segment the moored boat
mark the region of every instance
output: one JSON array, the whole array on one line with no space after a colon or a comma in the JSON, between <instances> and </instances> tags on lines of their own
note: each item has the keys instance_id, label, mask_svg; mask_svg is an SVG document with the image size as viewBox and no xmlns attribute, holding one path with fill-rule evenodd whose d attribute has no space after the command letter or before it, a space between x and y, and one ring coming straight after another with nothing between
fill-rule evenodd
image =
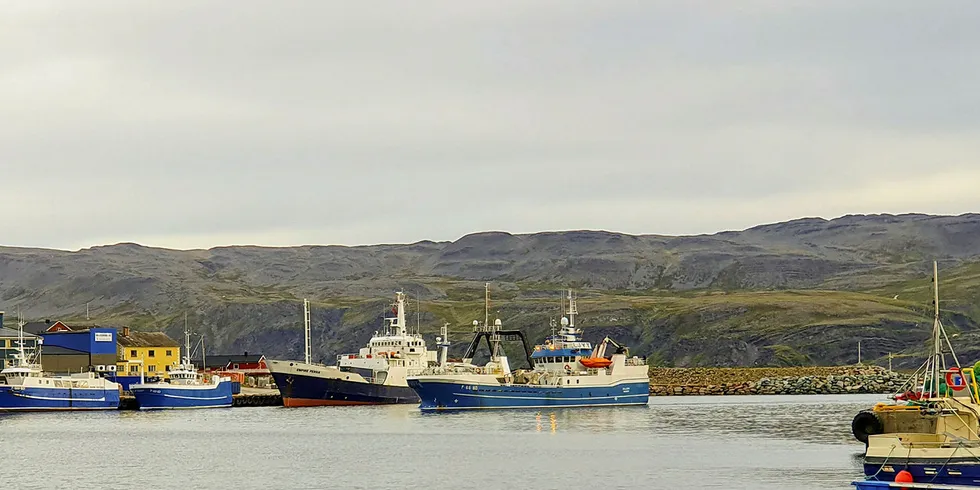
<instances>
[{"instance_id":1,"label":"moored boat","mask_svg":"<svg viewBox=\"0 0 980 490\"><path fill-rule=\"evenodd\" d=\"M133 394L140 410L185 409L219 408L233 406L233 388L230 378L214 375L207 382L190 361L191 355L190 335L185 321L185 353L182 364L169 371L169 379L148 383L141 379L140 383L131 385L130 390Z\"/></svg>"},{"instance_id":2,"label":"moored boat","mask_svg":"<svg viewBox=\"0 0 980 490\"><path fill-rule=\"evenodd\" d=\"M574 298L569 291L567 317L561 318L561 329L531 351L521 331L504 330L499 319L490 324L488 311L484 323L474 322L475 335L462 361L432 368L419 375L409 377L408 383L421 398L420 410L427 411L483 409L566 407L585 407L647 404L649 395L649 374L645 360L636 356L630 357L628 350L607 337L593 349L592 344L581 339L581 331L575 327L576 304ZM500 344L504 338L521 338L531 369L511 372L508 360ZM490 361L482 366L472 364L475 349L484 337L490 349ZM615 346L615 352L606 354L609 345ZM489 305L489 289L487 289L487 305Z\"/></svg>"},{"instance_id":3,"label":"moored boat","mask_svg":"<svg viewBox=\"0 0 980 490\"><path fill-rule=\"evenodd\" d=\"M0 371L0 411L47 411L70 410L113 410L119 408L121 388L118 384L105 379L92 372L77 373L66 376L51 376L44 373L39 361L40 353L27 351L23 337L23 329L24 321L19 321L19 330L18 349L14 357L13 365Z\"/></svg>"},{"instance_id":4,"label":"moored boat","mask_svg":"<svg viewBox=\"0 0 980 490\"><path fill-rule=\"evenodd\" d=\"M284 406L288 407L414 403L420 402L418 396L406 383L407 376L418 373L436 362L436 352L427 350L426 343L419 332L409 332L405 319L405 294L397 291L393 306L393 317L386 317L383 330L374 334L365 347L361 348L358 352L338 355L335 366L311 362L309 342L309 305L305 302L306 354L305 361L269 360L267 364L282 396Z\"/></svg>"},{"instance_id":5,"label":"moored boat","mask_svg":"<svg viewBox=\"0 0 980 490\"><path fill-rule=\"evenodd\" d=\"M980 390L975 377L980 369L980 362L970 367L961 367L940 318L938 279L938 265L934 260L933 265L934 321L931 342L932 351L929 357L909 379L891 403L880 403L855 415L851 424L853 436L859 441L868 444L869 436L880 434L907 433L936 433L939 422L946 417L964 417L976 419L976 414L980 412ZM970 429L974 432L980 431L980 425L976 424Z\"/></svg>"},{"instance_id":6,"label":"moored boat","mask_svg":"<svg viewBox=\"0 0 980 490\"><path fill-rule=\"evenodd\" d=\"M864 432L867 445L864 460L864 471L868 481L897 482L899 487L914 488L910 483L924 483L972 487L980 487L980 403L978 386L971 368L961 368L940 318L938 291L938 267L934 261L934 298L935 308L932 338L932 351L928 359L910 380L913 389L906 391L901 403L875 406L875 410L858 414L872 430ZM884 426L882 419L890 421L891 427Z\"/></svg>"},{"instance_id":7,"label":"moored boat","mask_svg":"<svg viewBox=\"0 0 980 490\"><path fill-rule=\"evenodd\" d=\"M874 481L856 481L851 483L858 490L881 490L885 489L928 490L975 490L977 486L952 485L928 483L905 483Z\"/></svg>"}]
</instances>

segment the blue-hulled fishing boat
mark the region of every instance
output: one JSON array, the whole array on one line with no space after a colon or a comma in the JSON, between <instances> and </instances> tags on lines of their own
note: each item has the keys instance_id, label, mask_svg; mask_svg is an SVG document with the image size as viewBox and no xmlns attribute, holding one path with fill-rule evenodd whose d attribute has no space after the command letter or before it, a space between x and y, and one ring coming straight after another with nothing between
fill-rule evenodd
<instances>
[{"instance_id":1,"label":"blue-hulled fishing boat","mask_svg":"<svg viewBox=\"0 0 980 490\"><path fill-rule=\"evenodd\" d=\"M417 392L421 400L420 409L426 411L481 409L644 405L648 403L649 391L648 368L643 358L629 356L628 350L607 338L593 349L592 344L581 339L581 331L575 327L576 301L569 291L567 317L561 318L561 329L531 351L520 330L503 330L500 319L490 324L488 311L484 323L474 322L475 335L461 363L448 363L408 378L408 385ZM523 342L531 370L512 372L500 342L509 338ZM484 367L471 364L475 349L484 337L490 349L490 360ZM607 354L606 349L611 345L616 349Z\"/></svg>"},{"instance_id":2,"label":"blue-hulled fishing boat","mask_svg":"<svg viewBox=\"0 0 980 490\"><path fill-rule=\"evenodd\" d=\"M23 335L24 321L19 321L18 349L14 357L13 365L0 371L0 411L50 411L73 410L114 410L119 408L121 388L118 384L105 379L92 372L78 373L65 376L52 376L44 374L40 362L40 354L36 348L29 351L25 346Z\"/></svg>"},{"instance_id":3,"label":"blue-hulled fishing boat","mask_svg":"<svg viewBox=\"0 0 980 490\"><path fill-rule=\"evenodd\" d=\"M182 364L169 372L169 379L148 383L141 379L140 383L131 385L130 390L135 397L140 410L221 408L233 406L233 390L231 379L227 377L214 376L207 382L190 361L191 356L190 335L185 322L185 353Z\"/></svg>"}]
</instances>

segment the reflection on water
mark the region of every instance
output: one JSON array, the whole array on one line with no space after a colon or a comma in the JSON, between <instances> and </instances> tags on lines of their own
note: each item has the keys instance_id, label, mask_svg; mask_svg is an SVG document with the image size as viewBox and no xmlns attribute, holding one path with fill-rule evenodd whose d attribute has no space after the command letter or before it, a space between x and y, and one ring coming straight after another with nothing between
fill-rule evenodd
<instances>
[{"instance_id":1,"label":"reflection on water","mask_svg":"<svg viewBox=\"0 0 980 490\"><path fill-rule=\"evenodd\" d=\"M219 409L200 411L0 415L0 440L5 468L28 468L32 471L0 471L0 487L35 488L227 488L244 489L295 488L578 488L598 485L604 488L846 489L861 473L861 445L850 437L850 421L854 414L881 399L875 396L655 397L646 407L484 411L422 414L413 406Z\"/></svg>"}]
</instances>

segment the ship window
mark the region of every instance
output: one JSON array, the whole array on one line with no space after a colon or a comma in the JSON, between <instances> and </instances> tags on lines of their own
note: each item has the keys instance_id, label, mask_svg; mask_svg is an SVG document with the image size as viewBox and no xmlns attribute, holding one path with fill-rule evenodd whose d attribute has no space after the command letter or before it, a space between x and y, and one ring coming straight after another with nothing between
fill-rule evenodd
<instances>
[{"instance_id":1,"label":"ship window","mask_svg":"<svg viewBox=\"0 0 980 490\"><path fill-rule=\"evenodd\" d=\"M155 351L153 350L149 350L148 353L148 357L155 357Z\"/></svg>"}]
</instances>

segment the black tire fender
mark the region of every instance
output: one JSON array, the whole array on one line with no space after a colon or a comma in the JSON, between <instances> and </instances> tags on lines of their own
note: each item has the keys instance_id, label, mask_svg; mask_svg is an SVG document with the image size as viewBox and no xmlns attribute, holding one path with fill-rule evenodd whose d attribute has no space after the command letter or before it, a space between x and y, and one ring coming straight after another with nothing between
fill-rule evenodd
<instances>
[{"instance_id":1,"label":"black tire fender","mask_svg":"<svg viewBox=\"0 0 980 490\"><path fill-rule=\"evenodd\" d=\"M882 423L878 416L873 411L865 410L858 413L854 418L851 425L853 435L859 441L868 445L868 437L872 435L884 433L884 428Z\"/></svg>"}]
</instances>

